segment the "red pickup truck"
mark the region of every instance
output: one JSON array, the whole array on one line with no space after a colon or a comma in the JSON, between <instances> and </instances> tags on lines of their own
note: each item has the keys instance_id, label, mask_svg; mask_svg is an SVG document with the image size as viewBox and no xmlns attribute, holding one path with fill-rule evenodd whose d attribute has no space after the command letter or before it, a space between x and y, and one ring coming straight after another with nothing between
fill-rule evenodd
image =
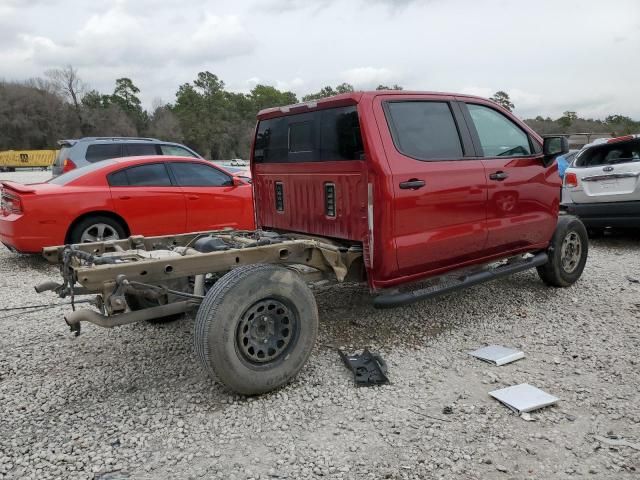
<instances>
[{"instance_id":1,"label":"red pickup truck","mask_svg":"<svg viewBox=\"0 0 640 480\"><path fill-rule=\"evenodd\" d=\"M44 249L45 258L62 264L63 284L49 282L36 288L55 291L62 296L99 293L99 313L88 309L75 311L65 317L72 330L78 332L83 320L108 327L144 320L156 320L197 308L194 338L196 354L203 366L223 383L242 394L255 394L274 389L290 380L307 361L317 334L318 311L307 282L321 278L367 282L374 296L374 305L383 308L405 304L535 267L546 285L568 287L580 277L587 259L588 242L584 225L573 216L559 215L560 181L554 159L569 149L565 137L540 137L506 110L485 99L463 95L398 91L355 92L312 102L260 111L251 157L257 231L221 231L146 238L138 236L123 240Z\"/></svg>"}]
</instances>

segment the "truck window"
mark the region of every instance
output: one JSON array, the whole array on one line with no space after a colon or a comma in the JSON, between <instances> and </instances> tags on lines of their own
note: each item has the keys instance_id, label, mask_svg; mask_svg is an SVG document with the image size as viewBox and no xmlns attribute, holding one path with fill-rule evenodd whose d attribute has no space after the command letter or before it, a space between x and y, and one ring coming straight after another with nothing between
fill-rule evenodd
<instances>
[{"instance_id":1,"label":"truck window","mask_svg":"<svg viewBox=\"0 0 640 480\"><path fill-rule=\"evenodd\" d=\"M346 106L264 120L259 122L254 149L254 162L259 163L288 163L349 160L361 160L364 153L357 110L355 106Z\"/></svg>"},{"instance_id":2,"label":"truck window","mask_svg":"<svg viewBox=\"0 0 640 480\"><path fill-rule=\"evenodd\" d=\"M394 143L400 153L418 160L428 161L432 160L459 159L463 158L463 151L459 134L454 118L448 103L444 102L422 101L391 101L385 103L385 112Z\"/></svg>"},{"instance_id":3,"label":"truck window","mask_svg":"<svg viewBox=\"0 0 640 480\"><path fill-rule=\"evenodd\" d=\"M293 153L312 152L314 148L313 129L312 122L308 121L307 122L291 123L289 126L289 152Z\"/></svg>"},{"instance_id":4,"label":"truck window","mask_svg":"<svg viewBox=\"0 0 640 480\"><path fill-rule=\"evenodd\" d=\"M501 157L526 156L532 154L528 135L509 119L500 113L488 107L475 104L467 104L467 108L475 126L484 155L484 157Z\"/></svg>"},{"instance_id":5,"label":"truck window","mask_svg":"<svg viewBox=\"0 0 640 480\"><path fill-rule=\"evenodd\" d=\"M87 146L86 156L86 160L92 163L112 158L117 158L122 157L122 144L116 143L109 143L107 144L95 144Z\"/></svg>"}]
</instances>

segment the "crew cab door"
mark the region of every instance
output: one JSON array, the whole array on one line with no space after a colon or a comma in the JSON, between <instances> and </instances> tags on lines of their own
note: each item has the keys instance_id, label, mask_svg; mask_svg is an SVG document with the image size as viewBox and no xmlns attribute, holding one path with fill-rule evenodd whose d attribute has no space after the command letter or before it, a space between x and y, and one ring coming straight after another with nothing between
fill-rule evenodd
<instances>
[{"instance_id":1,"label":"crew cab door","mask_svg":"<svg viewBox=\"0 0 640 480\"><path fill-rule=\"evenodd\" d=\"M117 213L125 219L130 230L131 234L149 235L162 235L185 232L186 218L185 200L180 187L173 185L164 163L148 163L123 169L112 173L107 176L114 205Z\"/></svg>"},{"instance_id":2,"label":"crew cab door","mask_svg":"<svg viewBox=\"0 0 640 480\"><path fill-rule=\"evenodd\" d=\"M416 275L447 268L482 257L487 237L486 222L486 179L482 160L473 158L474 152L462 115L451 96L433 96L389 95L376 97L374 110L390 172L388 176L393 192L391 213L393 217L392 232L395 244L399 276Z\"/></svg>"},{"instance_id":3,"label":"crew cab door","mask_svg":"<svg viewBox=\"0 0 640 480\"><path fill-rule=\"evenodd\" d=\"M251 184L235 186L232 177L216 167L202 163L184 162L170 162L169 165L176 184L180 186L186 200L186 217L187 231L191 232L220 229L227 227L239 229L252 229L254 224L251 191Z\"/></svg>"},{"instance_id":4,"label":"crew cab door","mask_svg":"<svg viewBox=\"0 0 640 480\"><path fill-rule=\"evenodd\" d=\"M556 226L560 192L560 181L555 163L547 168L544 164L541 146L515 119L511 118L492 106L489 102L481 103L473 102L459 103L465 115L477 154L481 156L486 174L488 196L487 209L487 223L488 235L486 249L488 255L496 254L547 243L551 237Z\"/></svg>"},{"instance_id":5,"label":"crew cab door","mask_svg":"<svg viewBox=\"0 0 640 480\"><path fill-rule=\"evenodd\" d=\"M627 202L632 201L640 201L640 137L631 137L623 140L619 139L588 148L579 153L571 170L576 176L576 186L565 187L567 193L573 203Z\"/></svg>"}]
</instances>

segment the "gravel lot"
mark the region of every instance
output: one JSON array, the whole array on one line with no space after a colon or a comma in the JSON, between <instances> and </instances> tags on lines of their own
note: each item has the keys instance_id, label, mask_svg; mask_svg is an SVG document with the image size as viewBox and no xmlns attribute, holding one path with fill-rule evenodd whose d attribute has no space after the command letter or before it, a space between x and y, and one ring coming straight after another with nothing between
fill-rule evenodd
<instances>
[{"instance_id":1,"label":"gravel lot","mask_svg":"<svg viewBox=\"0 0 640 480\"><path fill-rule=\"evenodd\" d=\"M277 392L251 399L236 397L208 379L195 362L191 342L192 318L164 325L136 324L111 330L85 325L81 337L72 337L62 318L65 307L16 316L8 311L0 319L0 479L87 478L115 479L204 478L238 479L261 478L452 478L475 479L637 478L640 467L640 373L639 344L640 285L625 277L640 278L640 237L630 235L593 241L584 277L571 289L546 289L533 271L405 308L383 311L372 309L366 290L354 284L318 289L321 324L319 343L305 368L293 383ZM0 307L59 301L50 294L38 296L31 287L41 281L57 278L57 270L36 256L21 256L0 249ZM334 349L337 345L355 351L367 346L381 353L389 365L391 385L357 389ZM527 422L488 396L488 391L526 381L561 398L559 405L533 413ZM493 342L523 349L526 359L496 368L469 357L465 352ZM21 181L47 177L44 173L30 172L0 175Z\"/></svg>"}]
</instances>

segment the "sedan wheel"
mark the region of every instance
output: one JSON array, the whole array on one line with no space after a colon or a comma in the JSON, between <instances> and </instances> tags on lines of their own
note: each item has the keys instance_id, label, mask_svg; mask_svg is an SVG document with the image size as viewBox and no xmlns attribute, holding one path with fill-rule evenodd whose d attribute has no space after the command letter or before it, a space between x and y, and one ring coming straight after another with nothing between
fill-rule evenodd
<instances>
[{"instance_id":1,"label":"sedan wheel","mask_svg":"<svg viewBox=\"0 0 640 480\"><path fill-rule=\"evenodd\" d=\"M121 238L118 233L112 226L105 223L98 223L88 226L82 233L80 239L81 244L82 243L98 242L102 241L117 240Z\"/></svg>"}]
</instances>

